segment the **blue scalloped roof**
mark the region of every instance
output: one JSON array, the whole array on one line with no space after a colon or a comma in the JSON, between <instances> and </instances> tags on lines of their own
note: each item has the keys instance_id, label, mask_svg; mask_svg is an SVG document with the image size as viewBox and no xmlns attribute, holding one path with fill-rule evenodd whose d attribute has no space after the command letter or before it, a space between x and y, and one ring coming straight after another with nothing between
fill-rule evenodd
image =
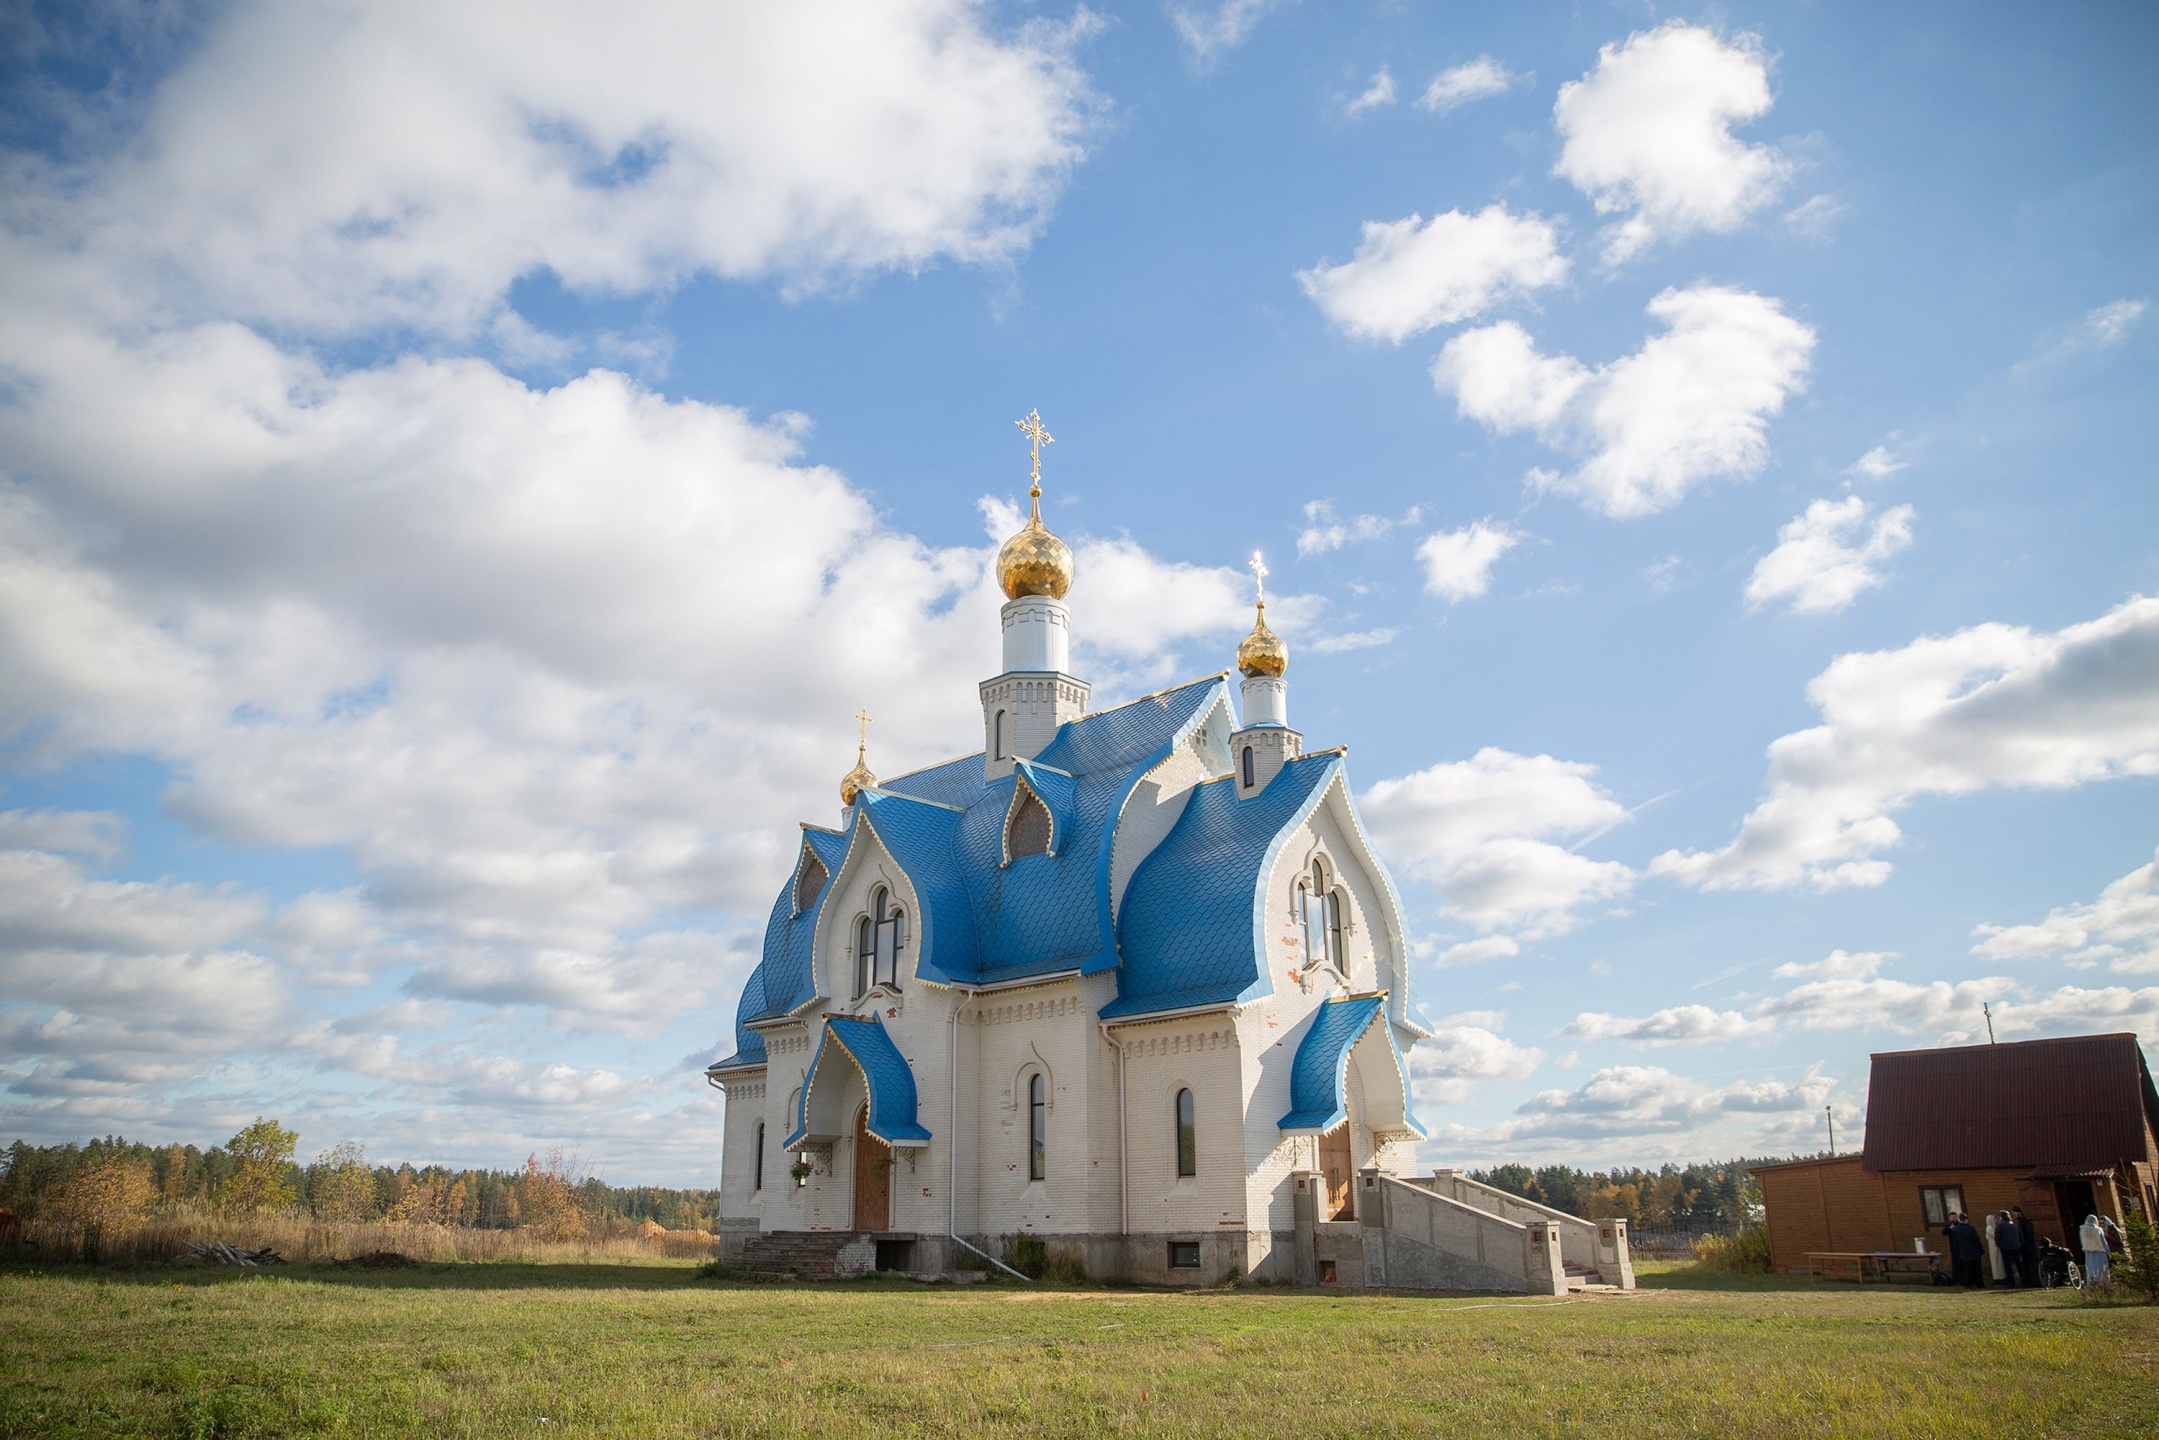
<instances>
[{"instance_id":1,"label":"blue scalloped roof","mask_svg":"<svg viewBox=\"0 0 2159 1440\"><path fill-rule=\"evenodd\" d=\"M979 968L980 951L967 889L960 877L954 838L963 813L939 804L896 793L864 792L857 802L859 813L910 880L922 905L915 936L917 973L932 981L947 982L952 975L969 975Z\"/></svg>"},{"instance_id":2,"label":"blue scalloped roof","mask_svg":"<svg viewBox=\"0 0 2159 1440\"><path fill-rule=\"evenodd\" d=\"M719 1069L764 1063L767 1057L762 1037L747 1027L750 1021L784 1013L802 1004L814 994L811 949L816 922L846 853L850 835L822 829L803 828L803 842L825 866L828 878L809 908L798 915L794 911L794 879L800 864L799 853L768 918L761 958L746 985L736 1012L736 1054L710 1068Z\"/></svg>"},{"instance_id":3,"label":"blue scalloped roof","mask_svg":"<svg viewBox=\"0 0 2159 1440\"><path fill-rule=\"evenodd\" d=\"M1381 996L1362 996L1329 1000L1319 1007L1296 1052L1291 1071L1291 1111L1280 1118L1279 1129L1327 1131L1347 1117L1344 1081L1351 1047L1381 1013Z\"/></svg>"},{"instance_id":4,"label":"blue scalloped roof","mask_svg":"<svg viewBox=\"0 0 2159 1440\"><path fill-rule=\"evenodd\" d=\"M1033 792L1043 803L1051 818L1051 850L1065 849L1074 816L1075 805L1076 777L1026 759L1015 758L1014 766Z\"/></svg>"},{"instance_id":5,"label":"blue scalloped roof","mask_svg":"<svg viewBox=\"0 0 2159 1440\"><path fill-rule=\"evenodd\" d=\"M917 1092L911 1067L898 1051L878 1017L865 1018L831 1017L825 1024L798 1100L795 1129L782 1143L782 1149L794 1149L807 1135L807 1107L829 1047L836 1046L852 1058L864 1075L869 1105L865 1126L871 1136L889 1145L926 1145L932 1134L918 1122Z\"/></svg>"},{"instance_id":6,"label":"blue scalloped roof","mask_svg":"<svg viewBox=\"0 0 2159 1440\"><path fill-rule=\"evenodd\" d=\"M981 797L985 784L983 752L973 753L881 783L878 788L890 792L910 795L964 809Z\"/></svg>"},{"instance_id":7,"label":"blue scalloped roof","mask_svg":"<svg viewBox=\"0 0 2159 1440\"><path fill-rule=\"evenodd\" d=\"M1332 752L1291 760L1257 795L1242 800L1228 777L1197 786L1176 825L1137 870L1126 893L1119 921L1120 995L1100 1013L1107 1018L1247 999L1272 993L1266 964L1265 879L1286 836L1317 806L1328 782L1341 771L1341 755Z\"/></svg>"}]
</instances>

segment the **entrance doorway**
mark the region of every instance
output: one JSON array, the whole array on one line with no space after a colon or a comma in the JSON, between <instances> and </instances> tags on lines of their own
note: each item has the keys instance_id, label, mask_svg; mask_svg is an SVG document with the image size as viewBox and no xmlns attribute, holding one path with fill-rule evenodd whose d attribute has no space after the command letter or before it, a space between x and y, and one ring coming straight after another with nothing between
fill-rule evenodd
<instances>
[{"instance_id":1,"label":"entrance doorway","mask_svg":"<svg viewBox=\"0 0 2159 1440\"><path fill-rule=\"evenodd\" d=\"M854 1231L882 1231L890 1229L891 1153L889 1148L869 1134L866 1127L867 1105L857 1112L854 1136Z\"/></svg>"},{"instance_id":2,"label":"entrance doorway","mask_svg":"<svg viewBox=\"0 0 2159 1440\"><path fill-rule=\"evenodd\" d=\"M1319 1139L1319 1168L1325 1184L1326 1220L1355 1219L1353 1177L1353 1159L1348 1120L1324 1134Z\"/></svg>"},{"instance_id":3,"label":"entrance doorway","mask_svg":"<svg viewBox=\"0 0 2159 1440\"><path fill-rule=\"evenodd\" d=\"M2060 1238L2065 1247L2075 1251L2080 1249L2077 1232L2086 1216L2098 1213L2093 1184L2089 1180L2057 1181L2053 1188L2062 1226L2066 1233Z\"/></svg>"}]
</instances>

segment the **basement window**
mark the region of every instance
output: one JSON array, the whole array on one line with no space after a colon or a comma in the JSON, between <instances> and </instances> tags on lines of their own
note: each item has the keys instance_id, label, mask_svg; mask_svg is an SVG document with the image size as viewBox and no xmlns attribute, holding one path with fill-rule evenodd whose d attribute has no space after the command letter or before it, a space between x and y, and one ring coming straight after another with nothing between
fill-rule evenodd
<instances>
[{"instance_id":1,"label":"basement window","mask_svg":"<svg viewBox=\"0 0 2159 1440\"><path fill-rule=\"evenodd\" d=\"M1169 1241L1168 1246L1168 1266L1172 1269L1200 1269L1200 1244L1196 1241Z\"/></svg>"}]
</instances>

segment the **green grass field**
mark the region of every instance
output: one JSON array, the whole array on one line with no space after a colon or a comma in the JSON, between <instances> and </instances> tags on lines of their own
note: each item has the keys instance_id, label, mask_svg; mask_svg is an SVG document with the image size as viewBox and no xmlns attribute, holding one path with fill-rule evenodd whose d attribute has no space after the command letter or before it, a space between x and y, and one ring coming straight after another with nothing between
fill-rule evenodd
<instances>
[{"instance_id":1,"label":"green grass field","mask_svg":"<svg viewBox=\"0 0 2159 1440\"><path fill-rule=\"evenodd\" d=\"M1368 1296L1268 1288L1199 1292L921 1287L903 1282L754 1286L713 1282L684 1264L575 1266L448 1265L380 1272L292 1267L261 1275L185 1267L0 1273L0 1436L543 1435L673 1437L913 1434L944 1435L2015 1436L2151 1435L2159 1424L2159 1307L2087 1306L2054 1294L1837 1288L1667 1270L1630 1295L1565 1300Z\"/></svg>"}]
</instances>

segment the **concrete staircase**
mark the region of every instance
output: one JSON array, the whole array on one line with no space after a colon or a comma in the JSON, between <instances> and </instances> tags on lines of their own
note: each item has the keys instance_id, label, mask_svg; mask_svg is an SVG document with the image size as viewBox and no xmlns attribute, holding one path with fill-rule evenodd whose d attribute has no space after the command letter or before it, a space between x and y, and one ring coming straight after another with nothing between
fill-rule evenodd
<instances>
[{"instance_id":1,"label":"concrete staircase","mask_svg":"<svg viewBox=\"0 0 2159 1440\"><path fill-rule=\"evenodd\" d=\"M861 1239L851 1232L823 1231L776 1231L759 1234L744 1245L738 1264L740 1269L753 1273L811 1280L837 1278L850 1272L842 1265L841 1251Z\"/></svg>"},{"instance_id":2,"label":"concrete staircase","mask_svg":"<svg viewBox=\"0 0 2159 1440\"><path fill-rule=\"evenodd\" d=\"M1577 1293L1589 1290L1618 1290L1620 1286L1608 1282L1600 1272L1573 1262L1566 1262L1563 1267L1567 1291Z\"/></svg>"}]
</instances>

